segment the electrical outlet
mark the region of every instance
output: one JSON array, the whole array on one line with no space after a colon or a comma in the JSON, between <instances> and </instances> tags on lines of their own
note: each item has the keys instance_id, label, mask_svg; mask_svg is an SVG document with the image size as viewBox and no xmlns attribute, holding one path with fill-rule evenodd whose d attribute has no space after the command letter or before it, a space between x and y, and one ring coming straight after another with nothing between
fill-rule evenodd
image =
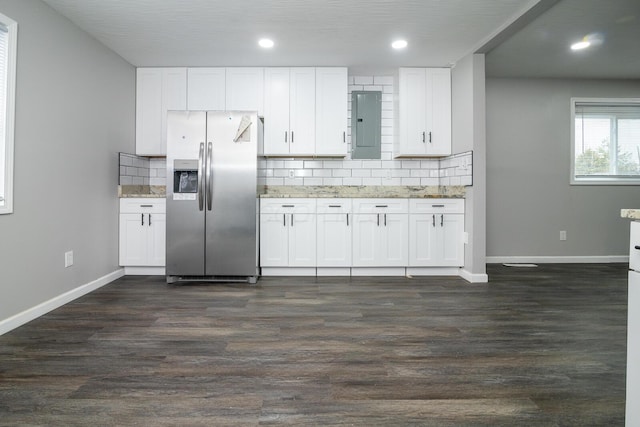
<instances>
[{"instance_id":1,"label":"electrical outlet","mask_svg":"<svg viewBox=\"0 0 640 427\"><path fill-rule=\"evenodd\" d=\"M73 251L67 251L69 252L65 252L65 268L67 268L73 265Z\"/></svg>"},{"instance_id":2,"label":"electrical outlet","mask_svg":"<svg viewBox=\"0 0 640 427\"><path fill-rule=\"evenodd\" d=\"M560 241L566 241L567 239L567 232L563 230L561 231L560 232Z\"/></svg>"},{"instance_id":3,"label":"electrical outlet","mask_svg":"<svg viewBox=\"0 0 640 427\"><path fill-rule=\"evenodd\" d=\"M289 178L294 178L295 176L295 172L292 168L290 171L289 169Z\"/></svg>"}]
</instances>

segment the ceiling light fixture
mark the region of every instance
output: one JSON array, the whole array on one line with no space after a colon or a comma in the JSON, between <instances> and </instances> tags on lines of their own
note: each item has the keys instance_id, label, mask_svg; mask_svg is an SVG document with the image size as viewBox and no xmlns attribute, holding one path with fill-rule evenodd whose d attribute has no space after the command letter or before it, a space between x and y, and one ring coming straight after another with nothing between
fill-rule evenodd
<instances>
[{"instance_id":1,"label":"ceiling light fixture","mask_svg":"<svg viewBox=\"0 0 640 427\"><path fill-rule=\"evenodd\" d=\"M275 45L274 44L273 40L265 38L258 40L259 47L260 46L263 48L271 48Z\"/></svg>"},{"instance_id":2,"label":"ceiling light fixture","mask_svg":"<svg viewBox=\"0 0 640 427\"><path fill-rule=\"evenodd\" d=\"M396 40L390 45L395 49L401 49L406 48L408 44L406 40Z\"/></svg>"},{"instance_id":3,"label":"ceiling light fixture","mask_svg":"<svg viewBox=\"0 0 640 427\"><path fill-rule=\"evenodd\" d=\"M571 47L572 50L580 50L588 48L591 44L590 42L586 40L582 40L582 41L572 44Z\"/></svg>"}]
</instances>

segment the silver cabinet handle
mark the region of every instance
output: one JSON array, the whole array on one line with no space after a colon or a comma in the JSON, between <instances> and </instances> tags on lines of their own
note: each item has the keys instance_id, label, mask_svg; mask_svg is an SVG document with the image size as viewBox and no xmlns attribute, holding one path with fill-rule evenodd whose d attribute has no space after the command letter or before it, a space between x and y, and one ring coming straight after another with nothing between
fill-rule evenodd
<instances>
[{"instance_id":1,"label":"silver cabinet handle","mask_svg":"<svg viewBox=\"0 0 640 427\"><path fill-rule=\"evenodd\" d=\"M444 215L441 215L441 225L440 223L441 227L443 227L443 221Z\"/></svg>"},{"instance_id":2,"label":"silver cabinet handle","mask_svg":"<svg viewBox=\"0 0 640 427\"><path fill-rule=\"evenodd\" d=\"M286 226L286 214L283 214L283 226L287 227Z\"/></svg>"},{"instance_id":3,"label":"silver cabinet handle","mask_svg":"<svg viewBox=\"0 0 640 427\"><path fill-rule=\"evenodd\" d=\"M432 133L430 130L429 135L429 143L432 143Z\"/></svg>"},{"instance_id":4,"label":"silver cabinet handle","mask_svg":"<svg viewBox=\"0 0 640 427\"><path fill-rule=\"evenodd\" d=\"M374 207L379 208L386 208L389 206L387 205L377 205Z\"/></svg>"},{"instance_id":5,"label":"silver cabinet handle","mask_svg":"<svg viewBox=\"0 0 640 427\"><path fill-rule=\"evenodd\" d=\"M199 210L203 212L204 206L204 189L203 185L204 167L204 144L202 141L200 144L198 163L198 175L197 179L198 193L198 202Z\"/></svg>"},{"instance_id":6,"label":"silver cabinet handle","mask_svg":"<svg viewBox=\"0 0 640 427\"><path fill-rule=\"evenodd\" d=\"M435 221L435 214L433 214L432 217L432 224L434 228L436 226Z\"/></svg>"},{"instance_id":7,"label":"silver cabinet handle","mask_svg":"<svg viewBox=\"0 0 640 427\"><path fill-rule=\"evenodd\" d=\"M346 217L346 223L348 227L349 225L349 215L347 212Z\"/></svg>"},{"instance_id":8,"label":"silver cabinet handle","mask_svg":"<svg viewBox=\"0 0 640 427\"><path fill-rule=\"evenodd\" d=\"M141 225L144 226L144 215L142 212L141 217Z\"/></svg>"},{"instance_id":9,"label":"silver cabinet handle","mask_svg":"<svg viewBox=\"0 0 640 427\"><path fill-rule=\"evenodd\" d=\"M385 212L384 217L384 225L386 228L387 224L387 215Z\"/></svg>"},{"instance_id":10,"label":"silver cabinet handle","mask_svg":"<svg viewBox=\"0 0 640 427\"><path fill-rule=\"evenodd\" d=\"M347 132L343 131L343 143L346 143L346 133Z\"/></svg>"},{"instance_id":11,"label":"silver cabinet handle","mask_svg":"<svg viewBox=\"0 0 640 427\"><path fill-rule=\"evenodd\" d=\"M425 143L425 133L423 130L422 135L422 142Z\"/></svg>"},{"instance_id":12,"label":"silver cabinet handle","mask_svg":"<svg viewBox=\"0 0 640 427\"><path fill-rule=\"evenodd\" d=\"M207 168L206 172L207 184L207 207L210 212L212 210L213 184L212 167L212 142L208 142L207 153Z\"/></svg>"},{"instance_id":13,"label":"silver cabinet handle","mask_svg":"<svg viewBox=\"0 0 640 427\"><path fill-rule=\"evenodd\" d=\"M152 208L153 206L154 205L146 204L144 205L140 205L141 208Z\"/></svg>"},{"instance_id":14,"label":"silver cabinet handle","mask_svg":"<svg viewBox=\"0 0 640 427\"><path fill-rule=\"evenodd\" d=\"M296 206L292 205L282 205L282 207L287 208L292 208Z\"/></svg>"},{"instance_id":15,"label":"silver cabinet handle","mask_svg":"<svg viewBox=\"0 0 640 427\"><path fill-rule=\"evenodd\" d=\"M442 208L446 206L442 204L441 204L435 204L431 206L434 208Z\"/></svg>"},{"instance_id":16,"label":"silver cabinet handle","mask_svg":"<svg viewBox=\"0 0 640 427\"><path fill-rule=\"evenodd\" d=\"M291 219L290 226L293 227L294 225L294 214L291 214Z\"/></svg>"},{"instance_id":17,"label":"silver cabinet handle","mask_svg":"<svg viewBox=\"0 0 640 427\"><path fill-rule=\"evenodd\" d=\"M151 214L148 214L148 226L151 226L152 224L151 218Z\"/></svg>"},{"instance_id":18,"label":"silver cabinet handle","mask_svg":"<svg viewBox=\"0 0 640 427\"><path fill-rule=\"evenodd\" d=\"M380 224L380 214L377 214L377 226L381 225Z\"/></svg>"},{"instance_id":19,"label":"silver cabinet handle","mask_svg":"<svg viewBox=\"0 0 640 427\"><path fill-rule=\"evenodd\" d=\"M339 208L342 206L340 205L329 205L330 208Z\"/></svg>"},{"instance_id":20,"label":"silver cabinet handle","mask_svg":"<svg viewBox=\"0 0 640 427\"><path fill-rule=\"evenodd\" d=\"M284 138L284 142L287 143L288 141L288 133L286 130L284 133L285 137Z\"/></svg>"},{"instance_id":21,"label":"silver cabinet handle","mask_svg":"<svg viewBox=\"0 0 640 427\"><path fill-rule=\"evenodd\" d=\"M635 248L633 249L640 250L640 245L637 245L633 247Z\"/></svg>"},{"instance_id":22,"label":"silver cabinet handle","mask_svg":"<svg viewBox=\"0 0 640 427\"><path fill-rule=\"evenodd\" d=\"M294 143L294 131L291 131L291 143Z\"/></svg>"}]
</instances>

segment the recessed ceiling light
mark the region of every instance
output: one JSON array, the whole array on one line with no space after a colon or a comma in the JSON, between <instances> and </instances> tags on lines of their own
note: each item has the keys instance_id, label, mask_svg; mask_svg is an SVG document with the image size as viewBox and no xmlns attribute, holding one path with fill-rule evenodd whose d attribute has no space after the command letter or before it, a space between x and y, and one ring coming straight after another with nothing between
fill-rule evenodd
<instances>
[{"instance_id":1,"label":"recessed ceiling light","mask_svg":"<svg viewBox=\"0 0 640 427\"><path fill-rule=\"evenodd\" d=\"M391 46L395 49L401 49L406 48L408 44L406 40L397 40L393 42Z\"/></svg>"},{"instance_id":2,"label":"recessed ceiling light","mask_svg":"<svg viewBox=\"0 0 640 427\"><path fill-rule=\"evenodd\" d=\"M572 50L580 50L588 48L591 44L590 42L586 40L582 40L582 41L572 44L571 47Z\"/></svg>"},{"instance_id":3,"label":"recessed ceiling light","mask_svg":"<svg viewBox=\"0 0 640 427\"><path fill-rule=\"evenodd\" d=\"M273 40L265 38L258 40L258 44L262 47L265 48L271 48L275 45L274 44Z\"/></svg>"}]
</instances>

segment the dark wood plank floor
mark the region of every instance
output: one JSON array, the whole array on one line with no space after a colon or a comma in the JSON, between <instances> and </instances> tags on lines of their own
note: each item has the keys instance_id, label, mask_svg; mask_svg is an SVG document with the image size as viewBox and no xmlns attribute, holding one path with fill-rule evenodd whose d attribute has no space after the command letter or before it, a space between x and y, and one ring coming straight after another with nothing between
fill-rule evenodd
<instances>
[{"instance_id":1,"label":"dark wood plank floor","mask_svg":"<svg viewBox=\"0 0 640 427\"><path fill-rule=\"evenodd\" d=\"M459 278L262 278L257 285L231 284L172 286L157 277L126 277L0 337L0 425L132 425L155 426L350 425L373 426L403 425L438 426L611 426L624 424L626 340L626 265L548 265L533 269L489 266L490 284L469 284Z\"/></svg>"}]
</instances>

